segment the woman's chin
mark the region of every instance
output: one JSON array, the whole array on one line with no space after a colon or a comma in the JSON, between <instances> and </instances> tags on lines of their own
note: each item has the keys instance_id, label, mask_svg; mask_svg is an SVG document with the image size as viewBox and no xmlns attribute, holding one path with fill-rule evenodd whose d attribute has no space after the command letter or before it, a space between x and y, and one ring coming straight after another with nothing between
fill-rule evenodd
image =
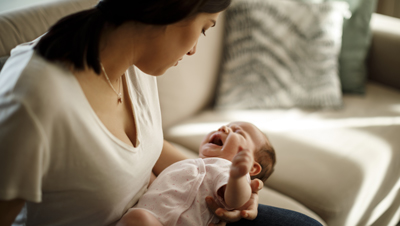
<instances>
[{"instance_id":1,"label":"woman's chin","mask_svg":"<svg viewBox=\"0 0 400 226\"><path fill-rule=\"evenodd\" d=\"M164 72L166 72L168 68L167 69L153 70L155 69L149 70L143 70L139 68L140 70L146 74L153 76L160 76L164 74L166 73Z\"/></svg>"},{"instance_id":2,"label":"woman's chin","mask_svg":"<svg viewBox=\"0 0 400 226\"><path fill-rule=\"evenodd\" d=\"M167 70L172 68L178 65L179 63L179 61L177 62L173 65L163 68L153 69L155 68L142 68L144 69L139 68L141 71L149 75L156 76L160 76L166 73Z\"/></svg>"}]
</instances>

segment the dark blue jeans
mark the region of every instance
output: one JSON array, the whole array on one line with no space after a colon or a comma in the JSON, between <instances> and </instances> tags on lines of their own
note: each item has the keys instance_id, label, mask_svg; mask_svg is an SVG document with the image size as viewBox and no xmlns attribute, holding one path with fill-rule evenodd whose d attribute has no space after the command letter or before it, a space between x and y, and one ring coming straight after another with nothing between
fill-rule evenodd
<instances>
[{"instance_id":1,"label":"dark blue jeans","mask_svg":"<svg viewBox=\"0 0 400 226\"><path fill-rule=\"evenodd\" d=\"M303 214L293 211L285 209L270 206L259 204L258 209L258 214L256 219L251 221L249 220L243 219L237 222L228 224L226 225L230 226L322 226L318 221Z\"/></svg>"}]
</instances>

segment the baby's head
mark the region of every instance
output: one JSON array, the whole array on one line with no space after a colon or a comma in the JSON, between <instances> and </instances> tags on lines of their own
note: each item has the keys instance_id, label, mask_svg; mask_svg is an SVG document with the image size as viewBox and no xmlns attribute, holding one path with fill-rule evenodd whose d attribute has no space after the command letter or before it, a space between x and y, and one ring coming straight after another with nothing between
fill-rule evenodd
<instances>
[{"instance_id":1,"label":"baby's head","mask_svg":"<svg viewBox=\"0 0 400 226\"><path fill-rule=\"evenodd\" d=\"M250 172L251 179L258 178L264 182L271 175L274 170L274 166L276 161L275 152L266 135L260 131L257 127L250 123L246 122L233 122L229 124L209 133L204 139L199 148L199 155L201 158L214 157L220 157L232 161L233 158L237 153L240 147L248 149L254 153L254 162L252 170Z\"/></svg>"}]
</instances>

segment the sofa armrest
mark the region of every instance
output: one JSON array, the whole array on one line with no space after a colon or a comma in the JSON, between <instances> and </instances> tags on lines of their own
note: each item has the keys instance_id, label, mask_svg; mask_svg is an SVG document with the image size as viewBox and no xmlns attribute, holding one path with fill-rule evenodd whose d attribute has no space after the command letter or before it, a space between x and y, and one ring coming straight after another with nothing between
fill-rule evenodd
<instances>
[{"instance_id":1,"label":"sofa armrest","mask_svg":"<svg viewBox=\"0 0 400 226\"><path fill-rule=\"evenodd\" d=\"M372 42L370 50L368 62L369 70L369 79L395 88L400 89L400 19L375 13L372 17L371 21L372 37Z\"/></svg>"},{"instance_id":2,"label":"sofa armrest","mask_svg":"<svg viewBox=\"0 0 400 226\"><path fill-rule=\"evenodd\" d=\"M0 15L0 32L1 36L0 41L0 57L6 56L10 55L10 51L16 46L22 43L34 40L47 31L49 27L59 20L61 18L69 14L92 7L96 4L97 0L63 0L61 1L53 2L13 11L2 13Z\"/></svg>"}]
</instances>

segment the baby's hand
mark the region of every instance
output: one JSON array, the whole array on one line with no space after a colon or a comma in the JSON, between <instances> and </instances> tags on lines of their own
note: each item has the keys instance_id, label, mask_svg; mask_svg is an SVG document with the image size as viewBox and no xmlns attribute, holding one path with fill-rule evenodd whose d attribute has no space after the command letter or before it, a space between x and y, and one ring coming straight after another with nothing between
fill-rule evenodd
<instances>
[{"instance_id":1,"label":"baby's hand","mask_svg":"<svg viewBox=\"0 0 400 226\"><path fill-rule=\"evenodd\" d=\"M254 159L253 155L251 151L247 149L243 149L242 147L239 147L239 150L232 160L232 165L230 171L230 177L233 178L239 178L246 175L251 169L253 165Z\"/></svg>"}]
</instances>

